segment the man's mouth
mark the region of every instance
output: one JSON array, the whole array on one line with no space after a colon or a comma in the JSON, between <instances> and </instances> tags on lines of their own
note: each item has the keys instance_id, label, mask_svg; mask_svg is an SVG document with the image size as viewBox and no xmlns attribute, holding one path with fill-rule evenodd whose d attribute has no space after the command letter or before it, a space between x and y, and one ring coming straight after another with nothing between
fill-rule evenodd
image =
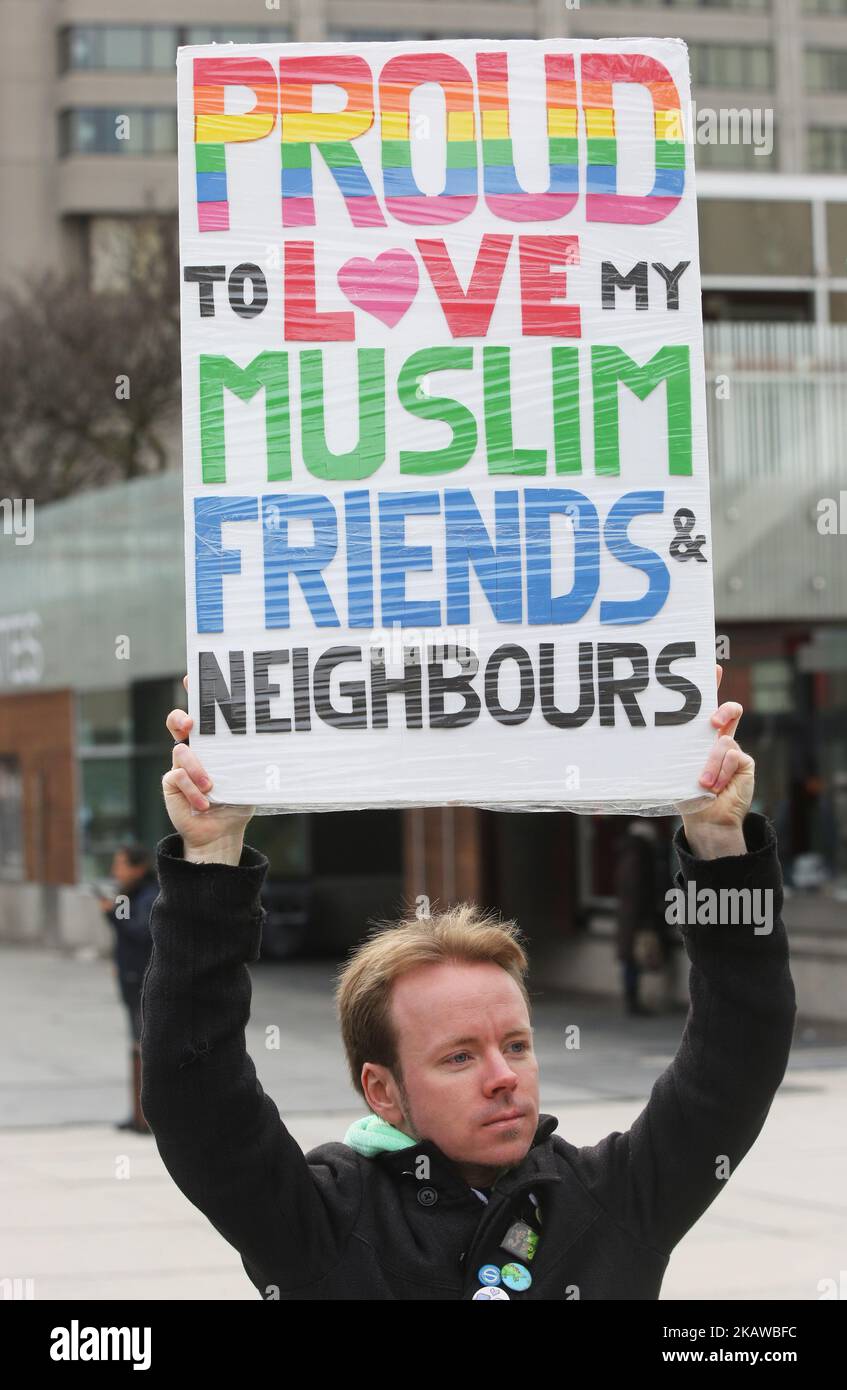
<instances>
[{"instance_id":1,"label":"man's mouth","mask_svg":"<svg viewBox=\"0 0 847 1390\"><path fill-rule=\"evenodd\" d=\"M523 1117L524 1112L513 1110L505 1113L486 1123L483 1127L495 1127L513 1122Z\"/></svg>"}]
</instances>

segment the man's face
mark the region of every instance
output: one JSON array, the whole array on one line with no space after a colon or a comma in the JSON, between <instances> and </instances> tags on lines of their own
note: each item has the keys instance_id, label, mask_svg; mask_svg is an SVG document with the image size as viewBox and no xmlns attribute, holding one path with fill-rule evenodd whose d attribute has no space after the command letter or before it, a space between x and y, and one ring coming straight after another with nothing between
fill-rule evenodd
<instances>
[{"instance_id":1,"label":"man's face","mask_svg":"<svg viewBox=\"0 0 847 1390\"><path fill-rule=\"evenodd\" d=\"M146 865L132 865L123 851L117 851L113 856L111 875L120 889L124 890L131 887L142 878L146 871Z\"/></svg>"},{"instance_id":2,"label":"man's face","mask_svg":"<svg viewBox=\"0 0 847 1390\"><path fill-rule=\"evenodd\" d=\"M392 1016L397 1037L407 1123L417 1137L431 1140L461 1168L469 1182L486 1185L492 1181L496 1170L517 1165L528 1152L536 1131L539 1111L538 1067L526 1003L515 980L498 964L482 963L441 963L419 966L400 977L393 987Z\"/></svg>"}]
</instances>

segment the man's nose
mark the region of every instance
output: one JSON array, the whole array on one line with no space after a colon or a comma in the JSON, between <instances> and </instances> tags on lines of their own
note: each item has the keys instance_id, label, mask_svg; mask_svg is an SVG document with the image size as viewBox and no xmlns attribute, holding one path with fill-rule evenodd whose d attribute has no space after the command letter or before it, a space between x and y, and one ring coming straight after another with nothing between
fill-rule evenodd
<instances>
[{"instance_id":1,"label":"man's nose","mask_svg":"<svg viewBox=\"0 0 847 1390\"><path fill-rule=\"evenodd\" d=\"M488 1093L501 1089L514 1090L518 1083L518 1076L500 1052L493 1054L486 1072L485 1087Z\"/></svg>"}]
</instances>

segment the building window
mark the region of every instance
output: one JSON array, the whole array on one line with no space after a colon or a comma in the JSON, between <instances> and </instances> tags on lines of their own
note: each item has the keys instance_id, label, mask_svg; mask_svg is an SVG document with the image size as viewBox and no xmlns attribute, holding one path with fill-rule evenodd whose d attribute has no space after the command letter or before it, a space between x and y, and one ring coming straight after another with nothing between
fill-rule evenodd
<instances>
[{"instance_id":1,"label":"building window","mask_svg":"<svg viewBox=\"0 0 847 1390\"><path fill-rule=\"evenodd\" d=\"M805 55L805 72L807 89L811 91L832 92L840 92L847 91L847 50L839 49L807 49Z\"/></svg>"},{"instance_id":2,"label":"building window","mask_svg":"<svg viewBox=\"0 0 847 1390\"><path fill-rule=\"evenodd\" d=\"M190 45L214 43L239 43L244 44L280 41L288 36L288 30L282 26L272 29L266 26L246 25L195 25L186 28L183 42Z\"/></svg>"},{"instance_id":3,"label":"building window","mask_svg":"<svg viewBox=\"0 0 847 1390\"><path fill-rule=\"evenodd\" d=\"M742 9L765 10L770 9L772 0L596 0L600 6L626 6L626 8L647 8L652 9L665 8L694 10L703 9Z\"/></svg>"},{"instance_id":4,"label":"building window","mask_svg":"<svg viewBox=\"0 0 847 1390\"><path fill-rule=\"evenodd\" d=\"M125 689L83 692L77 696L77 743L80 761L80 803L79 808L82 878L89 879L108 874L112 854L117 843L132 838L132 820L131 754L132 726L129 692Z\"/></svg>"},{"instance_id":5,"label":"building window","mask_svg":"<svg viewBox=\"0 0 847 1390\"><path fill-rule=\"evenodd\" d=\"M154 154L172 154L176 148L176 133L175 112L170 109L151 109L145 113L146 129L144 137L147 143L146 152Z\"/></svg>"},{"instance_id":6,"label":"building window","mask_svg":"<svg viewBox=\"0 0 847 1390\"><path fill-rule=\"evenodd\" d=\"M811 208L809 203L794 200L700 198L698 206L702 274L706 275L789 276L813 276Z\"/></svg>"},{"instance_id":7,"label":"building window","mask_svg":"<svg viewBox=\"0 0 847 1390\"><path fill-rule=\"evenodd\" d=\"M773 50L768 45L691 43L689 47L692 80L695 85L720 88L759 89L770 89L773 85Z\"/></svg>"},{"instance_id":8,"label":"building window","mask_svg":"<svg viewBox=\"0 0 847 1390\"><path fill-rule=\"evenodd\" d=\"M407 41L425 41L431 36L422 30L407 30L357 27L331 27L327 30L327 39L331 42L376 42Z\"/></svg>"},{"instance_id":9,"label":"building window","mask_svg":"<svg viewBox=\"0 0 847 1390\"><path fill-rule=\"evenodd\" d=\"M793 691L793 665L788 659L777 658L753 661L750 668L751 695L751 714L775 714L790 713L794 708Z\"/></svg>"},{"instance_id":10,"label":"building window","mask_svg":"<svg viewBox=\"0 0 847 1390\"><path fill-rule=\"evenodd\" d=\"M11 755L5 755L0 758L0 880L22 881L24 874L23 841L22 830L23 816L22 783L19 759Z\"/></svg>"},{"instance_id":11,"label":"building window","mask_svg":"<svg viewBox=\"0 0 847 1390\"><path fill-rule=\"evenodd\" d=\"M104 29L102 33L103 45L103 66L110 69L142 70L148 65L145 61L145 32L143 28L118 27Z\"/></svg>"},{"instance_id":12,"label":"building window","mask_svg":"<svg viewBox=\"0 0 847 1390\"><path fill-rule=\"evenodd\" d=\"M811 127L808 131L808 167L811 172L844 172L847 168L847 128L829 127Z\"/></svg>"},{"instance_id":13,"label":"building window","mask_svg":"<svg viewBox=\"0 0 847 1390\"><path fill-rule=\"evenodd\" d=\"M72 26L62 31L60 42L60 65L63 71L86 70L146 71L155 70L171 70L175 63L181 33L176 26L89 26Z\"/></svg>"},{"instance_id":14,"label":"building window","mask_svg":"<svg viewBox=\"0 0 847 1390\"><path fill-rule=\"evenodd\" d=\"M59 150L62 157L78 154L145 155L173 155L177 147L176 108L139 107L119 109L99 107L95 108L78 108L59 113Z\"/></svg>"},{"instance_id":15,"label":"building window","mask_svg":"<svg viewBox=\"0 0 847 1390\"><path fill-rule=\"evenodd\" d=\"M763 172L768 170L772 171L778 167L778 160L775 138L771 150L758 152L756 144L750 139L740 139L734 143L730 140L718 140L701 143L695 139L694 152L696 169L720 169L724 170L741 169Z\"/></svg>"},{"instance_id":16,"label":"building window","mask_svg":"<svg viewBox=\"0 0 847 1390\"><path fill-rule=\"evenodd\" d=\"M97 758L82 758L80 766L81 803L79 809L81 840L81 878L88 881L108 874L113 854L119 844L136 838L132 800L132 764L129 752L119 757Z\"/></svg>"},{"instance_id":17,"label":"building window","mask_svg":"<svg viewBox=\"0 0 847 1390\"><path fill-rule=\"evenodd\" d=\"M132 732L132 723L129 693L126 689L86 692L77 696L77 744L80 750L124 747L130 744Z\"/></svg>"},{"instance_id":18,"label":"building window","mask_svg":"<svg viewBox=\"0 0 847 1390\"><path fill-rule=\"evenodd\" d=\"M742 321L760 323L771 321L782 323L809 323L815 320L815 307L813 295L809 292L742 289L703 290L702 297L702 307L704 322L721 322Z\"/></svg>"},{"instance_id":19,"label":"building window","mask_svg":"<svg viewBox=\"0 0 847 1390\"><path fill-rule=\"evenodd\" d=\"M173 71L176 61L176 51L179 44L179 36L172 28L158 27L148 29L148 66L150 70Z\"/></svg>"},{"instance_id":20,"label":"building window","mask_svg":"<svg viewBox=\"0 0 847 1390\"><path fill-rule=\"evenodd\" d=\"M827 255L830 275L839 278L847 276L847 203L826 203L826 229Z\"/></svg>"},{"instance_id":21,"label":"building window","mask_svg":"<svg viewBox=\"0 0 847 1390\"><path fill-rule=\"evenodd\" d=\"M463 31L451 29L448 36L441 30L407 29L391 29L362 27L330 26L327 31L327 40L333 42L389 42L393 41L420 42L472 39L481 37L479 30ZM530 12L527 16L526 27L520 31L505 31L498 26L496 32L487 36L504 41L532 38L536 31L535 17Z\"/></svg>"},{"instance_id":22,"label":"building window","mask_svg":"<svg viewBox=\"0 0 847 1390\"><path fill-rule=\"evenodd\" d=\"M60 67L62 71L94 68L100 65L97 59L97 29L78 27L73 29L65 29L60 36Z\"/></svg>"},{"instance_id":23,"label":"building window","mask_svg":"<svg viewBox=\"0 0 847 1390\"><path fill-rule=\"evenodd\" d=\"M170 764L171 741L164 724L170 709L184 705L185 694L181 682L167 678L140 682L120 689L83 692L77 696L76 718L81 794L79 810L82 878L91 879L108 874L113 852L123 840L139 840L152 850L160 838L171 830L162 796L161 779Z\"/></svg>"},{"instance_id":24,"label":"building window","mask_svg":"<svg viewBox=\"0 0 847 1390\"><path fill-rule=\"evenodd\" d=\"M82 25L66 27L60 34L60 70L65 71L90 70L125 71L170 71L174 68L178 47L191 44L222 43L264 43L285 41L291 37L291 26L221 25L170 26L162 25Z\"/></svg>"},{"instance_id":25,"label":"building window","mask_svg":"<svg viewBox=\"0 0 847 1390\"><path fill-rule=\"evenodd\" d=\"M96 293L125 291L133 280L149 279L167 262L171 248L178 240L176 217L165 214L148 217L140 215L94 216L81 221L80 244L88 271L90 288Z\"/></svg>"}]
</instances>

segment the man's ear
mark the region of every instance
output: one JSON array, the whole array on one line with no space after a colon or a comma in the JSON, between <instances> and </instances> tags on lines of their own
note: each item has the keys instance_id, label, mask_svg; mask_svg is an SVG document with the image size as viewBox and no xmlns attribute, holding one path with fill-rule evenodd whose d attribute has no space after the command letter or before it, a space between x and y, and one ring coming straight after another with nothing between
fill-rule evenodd
<instances>
[{"instance_id":1,"label":"man's ear","mask_svg":"<svg viewBox=\"0 0 847 1390\"><path fill-rule=\"evenodd\" d=\"M361 1083L365 1098L372 1111L388 1123L396 1127L402 1123L404 1117L400 1099L400 1089L389 1068L381 1064L365 1063L362 1068Z\"/></svg>"}]
</instances>

